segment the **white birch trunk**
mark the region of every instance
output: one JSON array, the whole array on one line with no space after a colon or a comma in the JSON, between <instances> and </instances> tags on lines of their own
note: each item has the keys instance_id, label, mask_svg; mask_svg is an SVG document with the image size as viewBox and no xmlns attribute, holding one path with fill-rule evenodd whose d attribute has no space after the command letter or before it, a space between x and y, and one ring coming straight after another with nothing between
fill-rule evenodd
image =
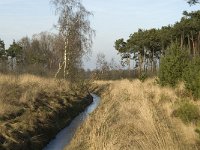
<instances>
[{"instance_id":1,"label":"white birch trunk","mask_svg":"<svg viewBox=\"0 0 200 150\"><path fill-rule=\"evenodd\" d=\"M64 57L64 80L66 78L66 74L67 62L67 51L68 39L65 39L65 44Z\"/></svg>"}]
</instances>

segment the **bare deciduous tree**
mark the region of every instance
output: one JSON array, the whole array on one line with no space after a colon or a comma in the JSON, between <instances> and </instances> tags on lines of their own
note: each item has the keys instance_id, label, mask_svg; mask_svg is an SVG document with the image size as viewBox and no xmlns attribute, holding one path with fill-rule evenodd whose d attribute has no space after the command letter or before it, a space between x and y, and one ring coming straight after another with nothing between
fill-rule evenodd
<instances>
[{"instance_id":1,"label":"bare deciduous tree","mask_svg":"<svg viewBox=\"0 0 200 150\"><path fill-rule=\"evenodd\" d=\"M59 33L64 40L64 48L63 59L59 64L59 68L55 76L56 77L63 67L64 73L63 77L69 79L73 74L73 77L78 68L80 68L82 60L83 55L87 54L90 51L92 43L92 39L94 34L94 31L90 26L89 16L93 14L92 13L86 10L84 6L82 4L80 0L52 0L53 3L56 8L56 12L59 16L58 22L57 26L59 30Z\"/></svg>"},{"instance_id":2,"label":"bare deciduous tree","mask_svg":"<svg viewBox=\"0 0 200 150\"><path fill-rule=\"evenodd\" d=\"M107 76L110 69L109 64L106 60L105 54L101 53L99 53L97 54L96 69L99 73L98 72L99 79L105 79Z\"/></svg>"}]
</instances>

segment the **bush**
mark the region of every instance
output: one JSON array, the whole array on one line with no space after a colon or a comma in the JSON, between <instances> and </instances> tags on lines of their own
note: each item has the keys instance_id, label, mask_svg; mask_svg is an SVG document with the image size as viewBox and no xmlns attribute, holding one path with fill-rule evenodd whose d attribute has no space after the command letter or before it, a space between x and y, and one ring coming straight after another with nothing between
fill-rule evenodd
<instances>
[{"instance_id":1,"label":"bush","mask_svg":"<svg viewBox=\"0 0 200 150\"><path fill-rule=\"evenodd\" d=\"M200 58L194 58L189 64L187 68L185 70L183 77L185 82L185 86L187 90L191 91L194 97L196 98L200 98Z\"/></svg>"},{"instance_id":2,"label":"bush","mask_svg":"<svg viewBox=\"0 0 200 150\"><path fill-rule=\"evenodd\" d=\"M187 67L189 59L188 54L186 49L181 49L179 45L175 43L174 43L166 50L166 54L163 58L162 56L160 65L159 74L159 83L163 86L167 85L174 86L181 80L182 80L182 76L185 68Z\"/></svg>"},{"instance_id":3,"label":"bush","mask_svg":"<svg viewBox=\"0 0 200 150\"><path fill-rule=\"evenodd\" d=\"M199 136L200 139L200 129L198 128L196 128L195 131Z\"/></svg>"},{"instance_id":4,"label":"bush","mask_svg":"<svg viewBox=\"0 0 200 150\"><path fill-rule=\"evenodd\" d=\"M197 123L200 118L200 112L198 106L195 105L188 102L186 102L182 104L181 105L178 109L174 111L174 115L175 117L179 117L184 123Z\"/></svg>"},{"instance_id":5,"label":"bush","mask_svg":"<svg viewBox=\"0 0 200 150\"><path fill-rule=\"evenodd\" d=\"M148 74L142 73L139 78L140 81L143 82L147 79L147 75Z\"/></svg>"}]
</instances>

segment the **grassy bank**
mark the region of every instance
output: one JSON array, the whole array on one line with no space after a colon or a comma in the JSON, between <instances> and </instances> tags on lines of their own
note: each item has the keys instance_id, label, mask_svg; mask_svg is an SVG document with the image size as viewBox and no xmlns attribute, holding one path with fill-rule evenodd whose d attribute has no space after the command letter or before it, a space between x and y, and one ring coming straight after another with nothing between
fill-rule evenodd
<instances>
[{"instance_id":1,"label":"grassy bank","mask_svg":"<svg viewBox=\"0 0 200 150\"><path fill-rule=\"evenodd\" d=\"M87 96L87 91L73 91L69 88L69 84L64 80L57 80L50 78L46 78L38 77L31 75L22 75L18 76L8 75L2 75L1 73L0 78L0 149L30 149L38 150L45 146L47 143L57 132L68 124L69 124L72 119L86 108L92 101L91 97L83 98Z\"/></svg>"},{"instance_id":2,"label":"grassy bank","mask_svg":"<svg viewBox=\"0 0 200 150\"><path fill-rule=\"evenodd\" d=\"M147 150L145 149L154 150L184 149L188 150L199 149L197 142L198 140L198 135L195 131L195 124L191 123L186 125L178 118L174 116L174 113L186 99L191 99L190 94L186 93L183 86L181 85L175 89L160 86L156 84L154 79L149 79L143 83L138 80L129 81L125 80L111 82L107 82L99 81L95 83L100 87L108 87L102 93L101 89L101 103L99 107L86 121L77 131L74 138L66 149L67 150L86 150L84 149L93 150L118 150L123 149L127 150L140 149ZM198 103L194 104L198 106Z\"/></svg>"}]
</instances>

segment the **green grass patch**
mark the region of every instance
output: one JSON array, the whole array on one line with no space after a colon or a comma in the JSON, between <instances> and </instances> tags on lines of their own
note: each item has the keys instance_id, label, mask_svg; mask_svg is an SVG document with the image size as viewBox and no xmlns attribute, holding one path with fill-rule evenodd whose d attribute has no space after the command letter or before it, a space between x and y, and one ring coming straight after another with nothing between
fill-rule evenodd
<instances>
[{"instance_id":1,"label":"green grass patch","mask_svg":"<svg viewBox=\"0 0 200 150\"><path fill-rule=\"evenodd\" d=\"M183 122L187 124L188 123L195 123L195 125L198 121L199 119L200 121L200 112L198 106L195 105L188 102L185 102L181 104L178 109L176 109L173 113L175 117L179 117Z\"/></svg>"}]
</instances>

